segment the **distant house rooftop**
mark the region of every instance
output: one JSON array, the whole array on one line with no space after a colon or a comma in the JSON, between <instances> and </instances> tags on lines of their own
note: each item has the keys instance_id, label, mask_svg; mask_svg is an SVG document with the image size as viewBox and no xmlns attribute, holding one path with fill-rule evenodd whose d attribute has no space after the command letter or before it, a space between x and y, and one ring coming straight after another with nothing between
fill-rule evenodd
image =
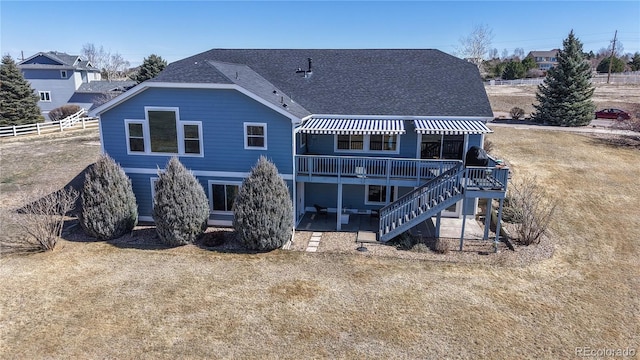
<instances>
[{"instance_id":1,"label":"distant house rooftop","mask_svg":"<svg viewBox=\"0 0 640 360\"><path fill-rule=\"evenodd\" d=\"M69 70L73 69L99 72L99 70L86 60L77 55L70 55L62 52L52 51L47 52L39 52L32 56L19 62L18 66L23 69L54 69Z\"/></svg>"}]
</instances>

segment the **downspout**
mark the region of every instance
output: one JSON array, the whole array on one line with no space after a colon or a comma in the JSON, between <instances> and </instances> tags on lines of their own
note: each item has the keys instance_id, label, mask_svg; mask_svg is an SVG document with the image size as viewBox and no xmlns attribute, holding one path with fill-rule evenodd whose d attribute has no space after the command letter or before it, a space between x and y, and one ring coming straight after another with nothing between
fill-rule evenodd
<instances>
[{"instance_id":1,"label":"downspout","mask_svg":"<svg viewBox=\"0 0 640 360\"><path fill-rule=\"evenodd\" d=\"M292 121L292 171L293 175L292 178L293 212L294 216L293 217L291 241L291 244L293 244L295 236L295 229L297 222L297 196L296 165L296 157L295 159L296 151L296 136L295 125Z\"/></svg>"}]
</instances>

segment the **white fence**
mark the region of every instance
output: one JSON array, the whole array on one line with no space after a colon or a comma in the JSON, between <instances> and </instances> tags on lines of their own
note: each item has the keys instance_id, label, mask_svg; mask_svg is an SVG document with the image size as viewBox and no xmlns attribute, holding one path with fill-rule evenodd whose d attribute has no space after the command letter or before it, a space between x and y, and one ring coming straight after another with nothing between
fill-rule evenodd
<instances>
[{"instance_id":1,"label":"white fence","mask_svg":"<svg viewBox=\"0 0 640 360\"><path fill-rule=\"evenodd\" d=\"M39 135L49 133L81 129L93 128L98 126L98 122L97 118L85 117L85 111L83 108L82 110L66 118L59 121L20 125L0 127L0 137L4 137L26 135Z\"/></svg>"},{"instance_id":2,"label":"white fence","mask_svg":"<svg viewBox=\"0 0 640 360\"><path fill-rule=\"evenodd\" d=\"M610 76L609 84L640 84L640 72L632 72L623 74L617 73ZM486 82L487 85L539 85L544 81L544 77L540 78L507 80L491 80ZM592 77L592 83L597 84L606 84L608 75L606 74L597 74Z\"/></svg>"}]
</instances>

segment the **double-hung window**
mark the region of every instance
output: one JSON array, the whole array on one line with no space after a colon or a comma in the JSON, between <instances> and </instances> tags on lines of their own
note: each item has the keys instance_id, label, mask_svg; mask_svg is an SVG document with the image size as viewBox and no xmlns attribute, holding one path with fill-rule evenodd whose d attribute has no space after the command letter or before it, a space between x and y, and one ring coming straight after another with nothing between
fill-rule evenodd
<instances>
[{"instance_id":1,"label":"double-hung window","mask_svg":"<svg viewBox=\"0 0 640 360\"><path fill-rule=\"evenodd\" d=\"M203 156L202 125L200 121L184 121L180 120L178 108L145 108L146 118L143 120L125 120L125 127L127 139L128 153L133 154L172 154L184 156Z\"/></svg>"},{"instance_id":2,"label":"double-hung window","mask_svg":"<svg viewBox=\"0 0 640 360\"><path fill-rule=\"evenodd\" d=\"M364 135L337 135L337 149L344 150L364 150Z\"/></svg>"},{"instance_id":3,"label":"double-hung window","mask_svg":"<svg viewBox=\"0 0 640 360\"><path fill-rule=\"evenodd\" d=\"M240 187L240 183L226 183L209 181L210 195L210 204L212 213L224 213L229 214L232 212L234 200L238 193Z\"/></svg>"},{"instance_id":4,"label":"double-hung window","mask_svg":"<svg viewBox=\"0 0 640 360\"><path fill-rule=\"evenodd\" d=\"M40 101L45 102L51 102L51 96L50 91L39 91Z\"/></svg>"},{"instance_id":5,"label":"double-hung window","mask_svg":"<svg viewBox=\"0 0 640 360\"><path fill-rule=\"evenodd\" d=\"M248 150L267 150L267 123L254 123L244 122L244 148Z\"/></svg>"},{"instance_id":6,"label":"double-hung window","mask_svg":"<svg viewBox=\"0 0 640 360\"><path fill-rule=\"evenodd\" d=\"M370 135L370 143L369 141L370 150L375 151L396 151L397 147L397 135Z\"/></svg>"},{"instance_id":7,"label":"double-hung window","mask_svg":"<svg viewBox=\"0 0 640 360\"><path fill-rule=\"evenodd\" d=\"M134 122L132 121L127 123L127 129L128 146L129 152L145 152L144 129L144 122Z\"/></svg>"},{"instance_id":8,"label":"double-hung window","mask_svg":"<svg viewBox=\"0 0 640 360\"><path fill-rule=\"evenodd\" d=\"M396 134L364 135L358 135L352 134L350 135L336 135L335 138L336 143L335 150L348 152L352 151L357 152L365 151L366 152L381 152L398 153L399 149L398 145L399 143L399 138Z\"/></svg>"}]
</instances>

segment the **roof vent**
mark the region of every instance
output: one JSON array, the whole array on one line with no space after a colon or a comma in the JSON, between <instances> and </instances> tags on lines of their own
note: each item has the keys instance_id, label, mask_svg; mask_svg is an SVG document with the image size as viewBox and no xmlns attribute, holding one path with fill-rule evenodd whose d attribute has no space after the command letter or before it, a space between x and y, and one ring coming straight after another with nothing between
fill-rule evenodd
<instances>
[{"instance_id":1,"label":"roof vent","mask_svg":"<svg viewBox=\"0 0 640 360\"><path fill-rule=\"evenodd\" d=\"M308 68L307 70L303 70L300 68L299 67L296 71L297 74L303 74L305 78L310 77L310 76L312 73L312 58L308 58Z\"/></svg>"}]
</instances>

